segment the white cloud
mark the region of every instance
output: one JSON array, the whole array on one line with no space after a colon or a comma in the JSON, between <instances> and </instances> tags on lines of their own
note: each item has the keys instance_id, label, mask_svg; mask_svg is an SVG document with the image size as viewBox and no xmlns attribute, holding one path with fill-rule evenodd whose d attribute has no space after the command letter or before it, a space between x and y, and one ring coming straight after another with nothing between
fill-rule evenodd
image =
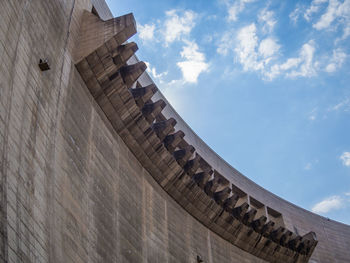
<instances>
[{"instance_id":1,"label":"white cloud","mask_svg":"<svg viewBox=\"0 0 350 263\"><path fill-rule=\"evenodd\" d=\"M308 43L304 44L301 50L300 54L299 59L301 63L299 69L294 70L290 73L288 74L292 77L299 76L301 76L305 77L315 75L316 72L314 67L313 60L315 49L313 41L309 41Z\"/></svg>"},{"instance_id":2,"label":"white cloud","mask_svg":"<svg viewBox=\"0 0 350 263\"><path fill-rule=\"evenodd\" d=\"M256 50L258 46L258 37L256 33L257 29L254 23L250 25L245 27L244 27L238 32L237 39L238 42L234 50L236 53L239 62L243 65L243 69L246 71L251 70L263 70L263 63L258 60L258 54Z\"/></svg>"},{"instance_id":3,"label":"white cloud","mask_svg":"<svg viewBox=\"0 0 350 263\"><path fill-rule=\"evenodd\" d=\"M276 40L271 37L268 37L260 41L257 34L257 30L256 25L253 23L249 25L244 27L239 30L235 40L236 41L234 49L238 62L242 64L244 72L250 70L257 71L261 71L265 76L266 72L266 69L271 62L271 61L275 59L279 51L280 47ZM223 38L222 44L218 47L218 52L222 54L226 54L230 47L232 40L228 34L227 38Z\"/></svg>"},{"instance_id":4,"label":"white cloud","mask_svg":"<svg viewBox=\"0 0 350 263\"><path fill-rule=\"evenodd\" d=\"M344 203L343 204L344 200L339 196L332 196L330 197L325 199L313 206L311 210L315 213L327 213L331 211L332 210L337 210L343 207Z\"/></svg>"},{"instance_id":5,"label":"white cloud","mask_svg":"<svg viewBox=\"0 0 350 263\"><path fill-rule=\"evenodd\" d=\"M217 47L217 53L226 56L232 51L235 55L235 61L241 64L244 71L259 71L265 79L271 80L278 76L282 76L291 78L304 77L310 77L314 76L321 70L328 72L335 72L343 65L348 55L342 49L338 48L334 49L332 56L328 57L321 54L316 53L316 47L318 46L314 40L310 40L302 45L296 56L287 58L281 61L281 47L278 40L273 35L274 28L277 23L274 12L264 8L258 14L258 23L253 23L237 30L237 34L232 30L227 31L223 34ZM304 6L298 4L290 15L290 19L296 23L302 13L305 12L304 17L309 20L314 19L313 15L327 8L327 10L334 5L338 6L336 13L340 21L345 24L345 10L349 10L348 15L350 18L350 0L345 0L342 4L337 0L313 0L310 6L306 11ZM237 1L230 6L235 10L236 16L232 16L230 20L235 20L238 13L242 11L246 3L251 1ZM319 16L320 25L326 21L326 16ZM348 33L350 36L350 21L349 23ZM313 27L318 27L316 22ZM341 14L344 19L340 19ZM334 2L338 4L331 4Z\"/></svg>"},{"instance_id":6,"label":"white cloud","mask_svg":"<svg viewBox=\"0 0 350 263\"><path fill-rule=\"evenodd\" d=\"M300 64L301 60L300 57L296 57L298 58L289 58L286 62L281 65L280 64L280 69L283 70L288 70L292 68L296 67Z\"/></svg>"},{"instance_id":7,"label":"white cloud","mask_svg":"<svg viewBox=\"0 0 350 263\"><path fill-rule=\"evenodd\" d=\"M138 24L137 29L138 27L139 38L145 41L153 40L154 38L155 25L153 24L146 24L144 25Z\"/></svg>"},{"instance_id":8,"label":"white cloud","mask_svg":"<svg viewBox=\"0 0 350 263\"><path fill-rule=\"evenodd\" d=\"M280 74L285 73L287 77L296 77L300 76L303 77L308 77L312 76L316 74L315 64L313 60L314 54L315 52L314 41L311 40L303 45L299 52L299 56L294 58L289 58L285 63L281 64L276 64L272 66L270 72L265 74L271 79L272 79Z\"/></svg>"},{"instance_id":9,"label":"white cloud","mask_svg":"<svg viewBox=\"0 0 350 263\"><path fill-rule=\"evenodd\" d=\"M163 77L164 77L168 74L167 70L166 72L158 73L157 72L156 68L151 66L150 63L146 62L145 63L147 66L147 72L153 77L161 84L164 82Z\"/></svg>"},{"instance_id":10,"label":"white cloud","mask_svg":"<svg viewBox=\"0 0 350 263\"><path fill-rule=\"evenodd\" d=\"M259 41L257 26L253 23L240 29L235 39L232 32L226 32L223 36L217 48L217 52L223 55L227 55L229 51L233 50L235 53L237 61L242 65L244 71L260 71L264 77L270 80L282 74L288 77L308 77L316 75L318 64L319 63L314 61L315 47L315 42L311 40L302 46L297 57L288 58L284 63L277 63L275 62L279 56L281 47L275 39L271 35L271 31L275 23L273 17L273 13L268 13L265 8L261 13L261 17L264 17L264 21L274 21L268 24L269 36ZM335 58L340 61L340 53L336 53Z\"/></svg>"},{"instance_id":11,"label":"white cloud","mask_svg":"<svg viewBox=\"0 0 350 263\"><path fill-rule=\"evenodd\" d=\"M255 50L258 44L258 38L256 34L256 27L254 23L250 25L242 28L238 33L237 37L238 43L235 49L235 51L241 64L243 65L244 70L247 70L251 69L256 70L262 69L262 64L257 62L257 54Z\"/></svg>"},{"instance_id":12,"label":"white cloud","mask_svg":"<svg viewBox=\"0 0 350 263\"><path fill-rule=\"evenodd\" d=\"M194 83L196 83L199 75L203 72L207 71L209 67L209 65L205 60L205 55L202 53L198 51L198 45L194 42L189 41L185 41L186 45L187 46L184 46L181 53L181 57L185 59L185 60L177 63L177 66L181 69L185 82Z\"/></svg>"},{"instance_id":13,"label":"white cloud","mask_svg":"<svg viewBox=\"0 0 350 263\"><path fill-rule=\"evenodd\" d=\"M310 77L316 75L320 63L314 59L316 49L314 39L303 44L299 51L298 56L289 58L283 62L276 62L280 54L281 47L278 42L273 36L273 30L276 23L273 12L265 8L258 14L259 26L254 23L241 28L236 35L232 30L224 33L218 45L217 52L222 55L226 56L232 51L234 52L236 61L242 65L244 71L259 71L266 79L271 80L280 75L293 78L296 77ZM334 55L334 63L342 61L343 55L338 50ZM264 39L259 39L259 35L263 35L268 34Z\"/></svg>"},{"instance_id":14,"label":"white cloud","mask_svg":"<svg viewBox=\"0 0 350 263\"><path fill-rule=\"evenodd\" d=\"M272 32L277 21L275 20L273 11L267 10L267 8L265 8L259 13L258 18L259 22L263 24L263 25L262 29L264 33L268 33Z\"/></svg>"},{"instance_id":15,"label":"white cloud","mask_svg":"<svg viewBox=\"0 0 350 263\"><path fill-rule=\"evenodd\" d=\"M195 19L197 15L193 11L189 10L185 11L180 14L177 14L180 12L175 10L171 10L166 12L166 17L167 17L164 23L164 29L163 33L165 40L166 44L168 44L176 40L181 40L183 36L188 36L195 25Z\"/></svg>"},{"instance_id":16,"label":"white cloud","mask_svg":"<svg viewBox=\"0 0 350 263\"><path fill-rule=\"evenodd\" d=\"M332 63L331 63L327 65L325 69L325 71L329 72L330 73L336 71L336 64Z\"/></svg>"},{"instance_id":17,"label":"white cloud","mask_svg":"<svg viewBox=\"0 0 350 263\"><path fill-rule=\"evenodd\" d=\"M235 1L226 1L226 4L228 8L228 20L231 21L236 21L238 18L239 13L241 13L244 9L246 4L249 3L256 1L257 0L237 0Z\"/></svg>"},{"instance_id":18,"label":"white cloud","mask_svg":"<svg viewBox=\"0 0 350 263\"><path fill-rule=\"evenodd\" d=\"M260 43L258 51L259 51L259 54L265 58L271 57L273 56L279 51L280 47L274 39L270 38L263 39Z\"/></svg>"},{"instance_id":19,"label":"white cloud","mask_svg":"<svg viewBox=\"0 0 350 263\"><path fill-rule=\"evenodd\" d=\"M168 88L177 86L181 83L196 83L198 78L201 73L206 71L209 69L209 65L206 61L204 53L200 52L198 46L195 42L190 40L190 34L192 30L196 25L195 21L198 15L194 12L190 10L181 11L179 10L170 10L165 12L166 17L162 24L162 22L157 20L157 27L154 24L150 25L139 26L140 30L140 38L146 40L154 39L154 33L156 28L160 28L160 32L166 46L175 41L178 41L184 45L179 55L181 56L182 60L176 64L181 70L183 78L169 82L164 81L164 77L169 73L167 72L158 73L158 71L147 62L147 71L154 79Z\"/></svg>"},{"instance_id":20,"label":"white cloud","mask_svg":"<svg viewBox=\"0 0 350 263\"><path fill-rule=\"evenodd\" d=\"M329 64L325 67L325 71L330 72L328 73L334 72L339 68L341 67L345 60L347 56L346 54L342 49L338 48L338 49L333 50L333 55L329 62Z\"/></svg>"},{"instance_id":21,"label":"white cloud","mask_svg":"<svg viewBox=\"0 0 350 263\"><path fill-rule=\"evenodd\" d=\"M350 34L350 0L344 0L343 2L338 0L313 0L309 8L305 12L304 16L307 21L311 20L313 14L319 12L323 4L328 3L326 10L320 17L317 22L313 24L313 27L318 30L333 29L331 30L335 29L342 24L343 28L343 36L336 40L343 40L347 38Z\"/></svg>"},{"instance_id":22,"label":"white cloud","mask_svg":"<svg viewBox=\"0 0 350 263\"><path fill-rule=\"evenodd\" d=\"M343 165L348 166L350 167L350 152L343 152L343 153L340 157L341 161L342 159Z\"/></svg>"},{"instance_id":23,"label":"white cloud","mask_svg":"<svg viewBox=\"0 0 350 263\"><path fill-rule=\"evenodd\" d=\"M329 27L330 25L334 20L337 16L337 11L340 3L336 0L330 0L326 11L321 17L317 23L313 24L313 27L317 29L318 30L324 29Z\"/></svg>"}]
</instances>

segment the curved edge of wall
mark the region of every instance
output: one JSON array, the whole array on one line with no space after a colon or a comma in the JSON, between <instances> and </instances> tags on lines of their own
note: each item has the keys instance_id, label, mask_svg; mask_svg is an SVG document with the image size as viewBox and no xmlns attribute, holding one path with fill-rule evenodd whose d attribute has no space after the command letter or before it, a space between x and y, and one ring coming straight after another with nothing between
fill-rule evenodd
<instances>
[{"instance_id":1,"label":"curved edge of wall","mask_svg":"<svg viewBox=\"0 0 350 263\"><path fill-rule=\"evenodd\" d=\"M299 234L304 234L310 231L314 231L319 242L314 251L309 262L328 262L324 255L326 252L329 256L330 261L335 258L339 257L339 253L343 254L344 262L350 258L350 253L347 248L350 247L350 226L340 222L332 220L326 217L321 216L294 204L276 195L257 184L245 176L228 163L204 142L181 117L162 93L159 89L152 99L156 100L161 99L166 102L166 106L161 113L168 119L173 118L178 122L175 126L175 130L182 130L185 134L184 139L190 144L194 146L196 150L212 167L238 187L252 197L262 202L267 206L277 210L282 213L285 226ZM150 76L145 72L140 77L138 81L143 85L155 84ZM132 64L140 60L134 55L127 63Z\"/></svg>"},{"instance_id":2,"label":"curved edge of wall","mask_svg":"<svg viewBox=\"0 0 350 263\"><path fill-rule=\"evenodd\" d=\"M277 217L282 215L282 224L296 233L302 235L310 231L314 231L317 235L319 243L311 257L311 262L330 262L335 258L346 261L350 256L348 249L350 246L350 226L329 219L315 214L291 203L266 190L243 175L224 160L209 147L185 122L174 109L159 90L152 98L156 100L161 99L165 101L166 105L162 113L167 119L174 118L177 122L174 130L182 130L185 134L185 140L190 144L194 146L196 150L212 167L236 186L247 194L248 199L257 200L263 204L267 209L271 209L271 216L275 213L280 213ZM138 80L142 87L154 83L145 71ZM139 61L135 55L128 60L129 65Z\"/></svg>"}]
</instances>

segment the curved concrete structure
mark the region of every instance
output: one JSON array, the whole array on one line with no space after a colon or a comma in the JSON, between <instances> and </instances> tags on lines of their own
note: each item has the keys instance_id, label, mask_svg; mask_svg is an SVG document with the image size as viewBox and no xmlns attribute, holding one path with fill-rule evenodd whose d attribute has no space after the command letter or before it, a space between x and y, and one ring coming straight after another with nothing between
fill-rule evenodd
<instances>
[{"instance_id":1,"label":"curved concrete structure","mask_svg":"<svg viewBox=\"0 0 350 263\"><path fill-rule=\"evenodd\" d=\"M298 207L270 193L245 177L219 157L194 133L169 104L145 72L146 66L134 56L138 45L124 42L137 31L132 14L113 19L103 0L74 0L61 2L57 0L28 0L24 1L1 1L0 14L1 94L1 149L1 243L1 260L5 262L316 262L350 262L350 227L319 216Z\"/></svg>"}]
</instances>

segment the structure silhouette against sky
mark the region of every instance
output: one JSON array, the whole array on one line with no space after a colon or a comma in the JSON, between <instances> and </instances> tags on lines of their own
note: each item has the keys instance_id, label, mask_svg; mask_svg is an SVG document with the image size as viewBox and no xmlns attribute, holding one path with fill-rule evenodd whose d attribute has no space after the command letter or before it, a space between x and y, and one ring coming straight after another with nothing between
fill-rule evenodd
<instances>
[{"instance_id":1,"label":"structure silhouette against sky","mask_svg":"<svg viewBox=\"0 0 350 263\"><path fill-rule=\"evenodd\" d=\"M292 2L270 1L230 1L226 0L208 1L135 1L107 1L114 15L133 12L138 22L138 34L134 37L141 47L138 56L148 64L148 71L168 100L197 134L228 162L251 179L274 193L292 202L321 215L349 224L350 220L350 119L349 57L350 1L296 1Z\"/></svg>"}]
</instances>

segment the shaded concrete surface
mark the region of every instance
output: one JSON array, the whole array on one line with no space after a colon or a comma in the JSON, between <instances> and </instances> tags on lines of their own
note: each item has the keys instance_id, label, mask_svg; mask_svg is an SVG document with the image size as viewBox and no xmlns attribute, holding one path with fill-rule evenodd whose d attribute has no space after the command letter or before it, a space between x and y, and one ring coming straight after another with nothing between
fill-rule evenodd
<instances>
[{"instance_id":1,"label":"shaded concrete surface","mask_svg":"<svg viewBox=\"0 0 350 263\"><path fill-rule=\"evenodd\" d=\"M80 25L84 10L92 11L92 3L103 20L111 18L111 14L103 0L45 0L0 0L0 157L1 185L0 258L2 262L195 262L198 255L206 262L265 262L238 248L214 233L188 213L166 193L134 156L116 132L91 95L72 61L73 52L78 44ZM264 190L243 176L222 160L197 137L168 104L163 115L177 119L176 129L184 130L186 138L213 167L250 196L281 213L285 226L302 234L315 231L319 242L309 262L350 262L350 230L349 226L325 219L295 206ZM51 70L43 72L38 68L39 58L48 58ZM144 85L152 83L145 73L140 81Z\"/></svg>"}]
</instances>

